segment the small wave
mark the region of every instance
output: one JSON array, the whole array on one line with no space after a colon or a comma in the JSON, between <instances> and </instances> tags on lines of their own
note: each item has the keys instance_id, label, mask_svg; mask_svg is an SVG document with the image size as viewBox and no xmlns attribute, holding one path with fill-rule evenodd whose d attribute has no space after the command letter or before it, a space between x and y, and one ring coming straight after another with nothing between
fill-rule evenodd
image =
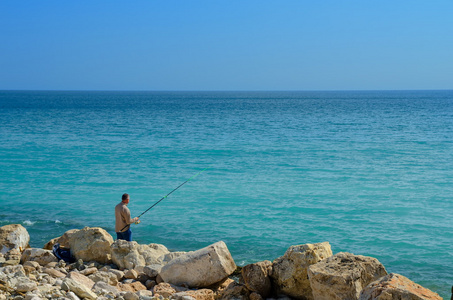
<instances>
[{"instance_id":1,"label":"small wave","mask_svg":"<svg viewBox=\"0 0 453 300\"><path fill-rule=\"evenodd\" d=\"M57 219L56 221L55 219L55 223L58 224L63 223L61 221Z\"/></svg>"},{"instance_id":2,"label":"small wave","mask_svg":"<svg viewBox=\"0 0 453 300\"><path fill-rule=\"evenodd\" d=\"M24 225L28 225L31 226L35 224L37 222L33 222L29 220L27 220L23 222Z\"/></svg>"}]
</instances>

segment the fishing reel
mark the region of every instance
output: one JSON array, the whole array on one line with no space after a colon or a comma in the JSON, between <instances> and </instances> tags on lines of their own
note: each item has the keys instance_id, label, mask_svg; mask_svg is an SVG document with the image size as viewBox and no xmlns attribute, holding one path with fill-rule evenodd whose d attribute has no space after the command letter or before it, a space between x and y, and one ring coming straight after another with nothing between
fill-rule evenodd
<instances>
[{"instance_id":1,"label":"fishing reel","mask_svg":"<svg viewBox=\"0 0 453 300\"><path fill-rule=\"evenodd\" d=\"M134 223L136 224L140 224L141 221L139 220Z\"/></svg>"}]
</instances>

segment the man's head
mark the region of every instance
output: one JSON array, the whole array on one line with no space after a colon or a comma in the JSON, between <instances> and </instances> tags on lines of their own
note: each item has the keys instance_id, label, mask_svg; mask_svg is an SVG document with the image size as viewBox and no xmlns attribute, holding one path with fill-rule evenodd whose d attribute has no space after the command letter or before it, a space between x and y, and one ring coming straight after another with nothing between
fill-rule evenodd
<instances>
[{"instance_id":1,"label":"man's head","mask_svg":"<svg viewBox=\"0 0 453 300\"><path fill-rule=\"evenodd\" d=\"M126 204L128 204L130 199L129 194L126 193L122 195L122 202Z\"/></svg>"}]
</instances>

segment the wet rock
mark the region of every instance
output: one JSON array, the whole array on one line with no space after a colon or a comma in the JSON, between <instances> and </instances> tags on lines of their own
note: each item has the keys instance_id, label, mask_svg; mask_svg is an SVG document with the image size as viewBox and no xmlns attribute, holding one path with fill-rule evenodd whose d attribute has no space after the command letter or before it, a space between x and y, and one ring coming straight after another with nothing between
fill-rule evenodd
<instances>
[{"instance_id":1,"label":"wet rock","mask_svg":"<svg viewBox=\"0 0 453 300\"><path fill-rule=\"evenodd\" d=\"M5 254L13 249L17 249L21 251L29 246L30 237L27 230L22 225L18 224L11 224L0 227L0 253Z\"/></svg>"},{"instance_id":2,"label":"wet rock","mask_svg":"<svg viewBox=\"0 0 453 300\"><path fill-rule=\"evenodd\" d=\"M273 264L269 261L263 261L256 263L247 265L242 268L242 277L247 288L251 291L258 293L261 297L266 298L270 295L272 289L271 282L270 274L272 273L272 268Z\"/></svg>"},{"instance_id":3,"label":"wet rock","mask_svg":"<svg viewBox=\"0 0 453 300\"><path fill-rule=\"evenodd\" d=\"M442 299L438 294L415 283L402 275L391 273L371 283L362 290L359 299L362 300L379 300L396 299L419 300L440 300Z\"/></svg>"},{"instance_id":4,"label":"wet rock","mask_svg":"<svg viewBox=\"0 0 453 300\"><path fill-rule=\"evenodd\" d=\"M97 227L90 228L89 226L75 232L69 236L69 246L71 250L71 254L77 259L81 259L84 261L95 261L99 263L105 264L111 261L111 246L113 242L113 238L108 232L101 228Z\"/></svg>"},{"instance_id":5,"label":"wet rock","mask_svg":"<svg viewBox=\"0 0 453 300\"><path fill-rule=\"evenodd\" d=\"M388 274L383 265L375 258L350 254L352 253L339 253L335 255L309 267L308 273L314 299L324 300L325 299L358 299L361 291L365 287L370 283Z\"/></svg>"},{"instance_id":6,"label":"wet rock","mask_svg":"<svg viewBox=\"0 0 453 300\"><path fill-rule=\"evenodd\" d=\"M177 285L181 285L185 284L190 287L195 288L206 287L224 279L234 272L236 268L236 265L225 243L221 241L199 250L193 252L189 252L172 260L161 269L160 275L165 282Z\"/></svg>"},{"instance_id":7,"label":"wet rock","mask_svg":"<svg viewBox=\"0 0 453 300\"><path fill-rule=\"evenodd\" d=\"M331 245L327 242L310 244L291 246L282 257L276 259L273 263L273 268L271 276L276 289L280 293L282 293L296 299L313 299L312 291L307 274L309 266L317 263L322 260L332 256Z\"/></svg>"}]
</instances>

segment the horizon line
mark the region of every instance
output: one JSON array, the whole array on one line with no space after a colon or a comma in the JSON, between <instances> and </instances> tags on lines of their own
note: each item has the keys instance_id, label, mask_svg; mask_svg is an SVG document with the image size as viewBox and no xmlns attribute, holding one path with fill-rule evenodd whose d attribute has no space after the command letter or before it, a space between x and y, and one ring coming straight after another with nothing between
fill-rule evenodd
<instances>
[{"instance_id":1,"label":"horizon line","mask_svg":"<svg viewBox=\"0 0 453 300\"><path fill-rule=\"evenodd\" d=\"M189 90L156 90L148 89L150 90L142 89L98 89L0 89L1 92L69 92L378 92L415 91L453 91L453 88L449 89L323 89L308 89L268 90L224 90L219 89L219 90L214 89L210 90L195 90L197 89Z\"/></svg>"}]
</instances>

